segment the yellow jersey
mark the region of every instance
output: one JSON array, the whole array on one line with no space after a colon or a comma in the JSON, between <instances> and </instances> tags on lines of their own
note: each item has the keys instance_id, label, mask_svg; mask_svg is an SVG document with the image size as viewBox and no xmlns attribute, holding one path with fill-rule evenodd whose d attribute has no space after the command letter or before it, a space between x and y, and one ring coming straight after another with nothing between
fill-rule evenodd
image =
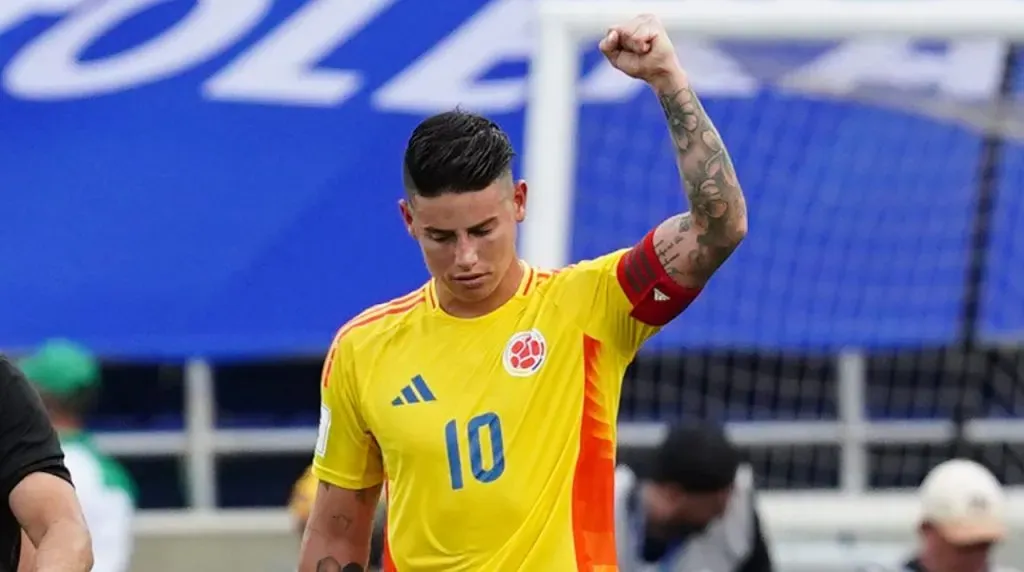
<instances>
[{"instance_id":1,"label":"yellow jersey","mask_svg":"<svg viewBox=\"0 0 1024 572\"><path fill-rule=\"evenodd\" d=\"M384 562L386 571L552 571L617 571L613 512L616 424L623 374L641 344L690 303L697 293L671 282L656 259L650 235L639 245L551 273L527 267L516 295L493 313L470 319L455 318L440 309L433 280L406 296L368 309L340 329L332 344L323 369L321 424L312 470L318 479L342 488L359 489L385 483L388 528Z\"/></svg>"}]
</instances>

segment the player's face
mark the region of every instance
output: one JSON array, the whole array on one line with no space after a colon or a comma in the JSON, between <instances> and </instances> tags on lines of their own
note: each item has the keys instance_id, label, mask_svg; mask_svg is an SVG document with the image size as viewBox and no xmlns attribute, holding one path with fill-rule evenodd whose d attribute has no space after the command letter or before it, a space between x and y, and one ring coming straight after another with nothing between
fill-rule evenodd
<instances>
[{"instance_id":1,"label":"player's face","mask_svg":"<svg viewBox=\"0 0 1024 572\"><path fill-rule=\"evenodd\" d=\"M474 302L486 299L498 288L507 272L518 260L515 247L518 223L525 219L527 187L523 180L516 183L510 178L502 178L483 190L464 193L450 193L431 198L417 196L400 203L401 212L409 232L420 244L426 264L432 276L457 299L466 302Z\"/></svg>"}]
</instances>

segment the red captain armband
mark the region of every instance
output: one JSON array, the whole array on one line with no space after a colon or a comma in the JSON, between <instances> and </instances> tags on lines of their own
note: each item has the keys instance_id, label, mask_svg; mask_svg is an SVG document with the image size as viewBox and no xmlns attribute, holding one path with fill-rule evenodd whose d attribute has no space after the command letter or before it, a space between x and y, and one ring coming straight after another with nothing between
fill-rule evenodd
<instances>
[{"instance_id":1,"label":"red captain armband","mask_svg":"<svg viewBox=\"0 0 1024 572\"><path fill-rule=\"evenodd\" d=\"M656 252L652 229L643 240L623 255L617 265L617 280L632 305L631 317L649 326L663 326L682 313L700 293L700 289L681 286L670 277L659 260Z\"/></svg>"}]
</instances>

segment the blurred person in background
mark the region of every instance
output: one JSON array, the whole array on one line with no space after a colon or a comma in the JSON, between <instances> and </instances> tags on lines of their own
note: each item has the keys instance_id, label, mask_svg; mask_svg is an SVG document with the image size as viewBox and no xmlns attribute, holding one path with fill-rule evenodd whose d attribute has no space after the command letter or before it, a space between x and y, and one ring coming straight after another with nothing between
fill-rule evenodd
<instances>
[{"instance_id":1,"label":"blurred person in background","mask_svg":"<svg viewBox=\"0 0 1024 572\"><path fill-rule=\"evenodd\" d=\"M620 572L654 572L664 570L676 572L773 572L773 565L762 529L756 503L752 470L740 462L741 454L718 427L701 423L673 426L656 450L633 470L625 466L616 471L616 498L615 505L617 548Z\"/></svg>"},{"instance_id":2,"label":"blurred person in background","mask_svg":"<svg viewBox=\"0 0 1024 572\"><path fill-rule=\"evenodd\" d=\"M75 494L57 436L38 395L18 368L4 356L0 355L0 495L7 501L0 504L0 572L86 572L92 569L93 557L89 534L79 501Z\"/></svg>"},{"instance_id":3,"label":"blurred person in background","mask_svg":"<svg viewBox=\"0 0 1024 572\"><path fill-rule=\"evenodd\" d=\"M287 506L300 540L307 523L312 505L315 499L318 482L309 466L295 484ZM371 542L371 547L369 563L372 569L378 569L382 564L384 528L384 520L386 516L386 506L382 498L378 505Z\"/></svg>"},{"instance_id":4,"label":"blurred person in background","mask_svg":"<svg viewBox=\"0 0 1024 572\"><path fill-rule=\"evenodd\" d=\"M1000 483L990 471L980 464L966 459L953 459L940 464L930 471L919 488L920 509L919 544L917 554L904 565L905 572L993 572L997 569L990 560L992 550L1006 536L1005 500Z\"/></svg>"},{"instance_id":5,"label":"blurred person in background","mask_svg":"<svg viewBox=\"0 0 1024 572\"><path fill-rule=\"evenodd\" d=\"M101 381L99 361L85 348L66 340L51 340L20 363L21 369L38 390L63 447L66 465L71 474L91 533L95 557L94 572L127 572L133 545L132 521L135 510L134 485L126 470L115 460L99 451L84 427L84 420L94 402Z\"/></svg>"}]
</instances>

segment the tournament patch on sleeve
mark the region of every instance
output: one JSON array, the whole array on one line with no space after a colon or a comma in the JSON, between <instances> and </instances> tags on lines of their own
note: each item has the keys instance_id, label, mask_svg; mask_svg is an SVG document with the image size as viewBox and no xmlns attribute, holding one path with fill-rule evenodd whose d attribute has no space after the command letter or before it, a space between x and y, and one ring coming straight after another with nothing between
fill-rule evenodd
<instances>
[{"instance_id":1,"label":"tournament patch on sleeve","mask_svg":"<svg viewBox=\"0 0 1024 572\"><path fill-rule=\"evenodd\" d=\"M325 405L321 405L320 412L320 418L318 428L318 432L315 450L316 455L322 457L326 454L331 424L331 410Z\"/></svg>"}]
</instances>

